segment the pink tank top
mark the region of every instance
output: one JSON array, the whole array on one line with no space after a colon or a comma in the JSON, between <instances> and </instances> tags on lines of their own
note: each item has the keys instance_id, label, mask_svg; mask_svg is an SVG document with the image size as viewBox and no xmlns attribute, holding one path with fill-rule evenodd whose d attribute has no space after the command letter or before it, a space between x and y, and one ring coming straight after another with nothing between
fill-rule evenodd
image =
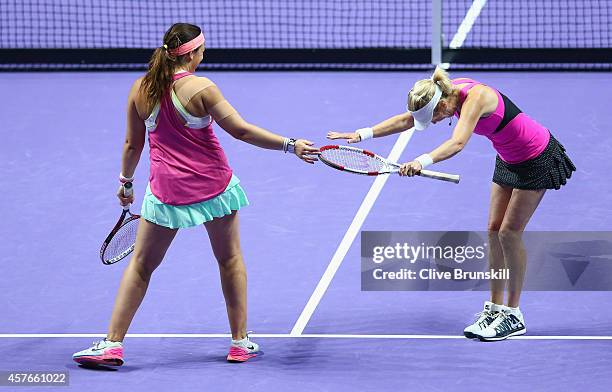
<instances>
[{"instance_id":1,"label":"pink tank top","mask_svg":"<svg viewBox=\"0 0 612 392\"><path fill-rule=\"evenodd\" d=\"M485 136L492 142L493 146L502 160L512 164L519 163L534 158L544 151L550 139L550 133L546 128L525 114L511 101L497 90L493 89L498 97L498 104L494 112L488 116L480 118L475 127L474 133ZM470 89L482 83L466 78L452 80L453 85L466 84L460 91L459 104L459 109L465 100ZM460 118L460 109L454 114Z\"/></svg>"},{"instance_id":2,"label":"pink tank top","mask_svg":"<svg viewBox=\"0 0 612 392\"><path fill-rule=\"evenodd\" d=\"M186 127L171 101L171 86L164 94L161 101L155 129L149 133L150 157L150 185L151 191L161 202L172 205L186 205L204 201L216 197L226 189L232 177L232 172L224 152L218 140L213 132L212 121L207 127L199 129ZM191 74L191 73L186 72L174 75L174 81Z\"/></svg>"}]
</instances>

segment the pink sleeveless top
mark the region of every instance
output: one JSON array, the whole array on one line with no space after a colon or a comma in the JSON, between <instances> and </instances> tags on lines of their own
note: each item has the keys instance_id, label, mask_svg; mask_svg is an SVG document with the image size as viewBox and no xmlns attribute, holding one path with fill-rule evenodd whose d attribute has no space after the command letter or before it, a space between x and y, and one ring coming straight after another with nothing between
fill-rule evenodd
<instances>
[{"instance_id":1,"label":"pink sleeveless top","mask_svg":"<svg viewBox=\"0 0 612 392\"><path fill-rule=\"evenodd\" d=\"M191 128L184 125L184 120L180 117L171 101L171 86L164 94L161 101L155 129L149 133L150 157L150 190L161 202L172 205L186 205L204 201L215 197L224 192L232 177L232 172L220 143L213 132L212 121L207 127L199 129ZM186 72L174 75L174 81L191 74L191 73Z\"/></svg>"},{"instance_id":2,"label":"pink sleeveless top","mask_svg":"<svg viewBox=\"0 0 612 392\"><path fill-rule=\"evenodd\" d=\"M493 89L498 97L498 104L495 111L486 117L480 118L475 127L474 133L485 136L492 142L493 146L502 160L512 164L523 162L536 157L546 148L550 138L550 133L546 128L525 114L511 101L497 90ZM453 85L466 84L460 91L459 104L460 109L470 89L482 83L466 78L460 78L452 81ZM460 117L459 109L454 116Z\"/></svg>"}]
</instances>

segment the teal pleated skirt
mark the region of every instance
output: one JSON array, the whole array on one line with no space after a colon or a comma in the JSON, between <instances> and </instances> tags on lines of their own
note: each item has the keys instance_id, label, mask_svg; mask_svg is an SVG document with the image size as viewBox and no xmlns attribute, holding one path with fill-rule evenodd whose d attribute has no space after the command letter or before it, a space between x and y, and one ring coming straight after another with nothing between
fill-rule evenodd
<instances>
[{"instance_id":1,"label":"teal pleated skirt","mask_svg":"<svg viewBox=\"0 0 612 392\"><path fill-rule=\"evenodd\" d=\"M148 221L166 227L174 229L197 226L214 219L229 215L245 206L249 204L246 194L240 184L240 180L233 174L230 182L224 192L212 199L201 202L188 205L175 206L166 204L162 202L155 196L151 192L150 185L147 186L141 210L141 216Z\"/></svg>"}]
</instances>

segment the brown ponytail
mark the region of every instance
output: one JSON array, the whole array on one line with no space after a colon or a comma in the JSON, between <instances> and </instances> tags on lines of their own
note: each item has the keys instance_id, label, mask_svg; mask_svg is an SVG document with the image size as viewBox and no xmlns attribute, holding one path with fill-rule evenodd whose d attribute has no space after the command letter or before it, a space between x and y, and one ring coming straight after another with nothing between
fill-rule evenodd
<instances>
[{"instance_id":1,"label":"brown ponytail","mask_svg":"<svg viewBox=\"0 0 612 392\"><path fill-rule=\"evenodd\" d=\"M168 51L174 49L198 36L202 30L197 26L185 23L176 23L164 34L163 45L155 50L149 62L148 70L141 84L140 90L144 93L146 104L149 112L160 101L162 96L172 83L173 75L177 67L187 63L187 54L180 56L173 56Z\"/></svg>"}]
</instances>

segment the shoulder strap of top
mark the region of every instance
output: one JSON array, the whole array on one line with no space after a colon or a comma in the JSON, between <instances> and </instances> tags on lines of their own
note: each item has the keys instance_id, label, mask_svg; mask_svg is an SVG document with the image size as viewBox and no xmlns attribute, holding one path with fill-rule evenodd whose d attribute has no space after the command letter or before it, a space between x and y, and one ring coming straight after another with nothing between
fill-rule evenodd
<instances>
[{"instance_id":1,"label":"shoulder strap of top","mask_svg":"<svg viewBox=\"0 0 612 392\"><path fill-rule=\"evenodd\" d=\"M459 97L461 105L466 98L468 91L475 86L481 84L481 83L469 78L458 78L451 81L452 85L459 85L464 84L466 85L460 89L459 93ZM458 109L455 113L455 114L458 118L460 114L460 109Z\"/></svg>"},{"instance_id":2,"label":"shoulder strap of top","mask_svg":"<svg viewBox=\"0 0 612 392\"><path fill-rule=\"evenodd\" d=\"M482 84L470 78L458 78L453 80L452 79L452 84L455 85L465 84L465 86L461 88L459 94L461 101L463 101L467 95L468 91L472 88L476 86Z\"/></svg>"},{"instance_id":3,"label":"shoulder strap of top","mask_svg":"<svg viewBox=\"0 0 612 392\"><path fill-rule=\"evenodd\" d=\"M178 111L185 121L187 126L194 128L202 128L211 125L213 121L213 117L209 114L203 117L197 117L190 114L187 110L182 104L176 95L172 90L171 95L172 102L174 106Z\"/></svg>"}]
</instances>

